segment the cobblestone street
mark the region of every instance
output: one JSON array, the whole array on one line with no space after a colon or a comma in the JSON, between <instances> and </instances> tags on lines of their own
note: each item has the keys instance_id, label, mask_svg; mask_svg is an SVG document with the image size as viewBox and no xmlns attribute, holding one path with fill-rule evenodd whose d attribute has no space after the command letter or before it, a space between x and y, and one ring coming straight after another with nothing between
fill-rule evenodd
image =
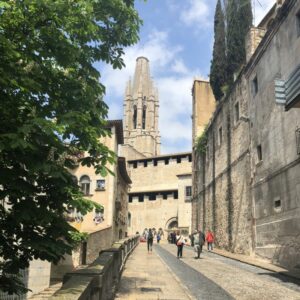
<instances>
[{"instance_id":1,"label":"cobblestone street","mask_svg":"<svg viewBox=\"0 0 300 300\"><path fill-rule=\"evenodd\" d=\"M154 245L154 252L148 255L145 244L140 244L128 260L123 274L117 299L213 299L245 299L249 300L260 299L270 300L277 299L285 299L296 300L300 299L300 289L299 282L288 277L257 267L253 266L212 253L204 251L199 260L194 259L194 254L192 249L188 246L184 247L183 256L180 260L176 258L176 246L168 244Z\"/></svg>"}]
</instances>

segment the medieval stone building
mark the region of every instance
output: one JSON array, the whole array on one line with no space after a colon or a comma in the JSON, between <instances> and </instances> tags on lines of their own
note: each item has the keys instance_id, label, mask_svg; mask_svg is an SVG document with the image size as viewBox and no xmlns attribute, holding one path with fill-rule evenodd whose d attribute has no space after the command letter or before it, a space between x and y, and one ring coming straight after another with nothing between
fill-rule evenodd
<instances>
[{"instance_id":1,"label":"medieval stone building","mask_svg":"<svg viewBox=\"0 0 300 300\"><path fill-rule=\"evenodd\" d=\"M136 232L141 232L146 228L162 228L165 232L177 227L187 234L189 233L191 226L191 163L192 157L191 152L160 155L160 136L158 127L159 121L159 105L158 92L150 76L149 60L144 57L138 57L136 61L136 67L133 82L129 81L126 88L124 103L124 144L121 149L121 155L127 158L128 172L132 182L129 194L128 217L128 231L130 235Z\"/></svg>"},{"instance_id":2,"label":"medieval stone building","mask_svg":"<svg viewBox=\"0 0 300 300\"><path fill-rule=\"evenodd\" d=\"M211 228L215 233L217 246L235 252L260 256L291 269L299 268L300 254L300 141L299 127L300 123L299 97L300 93L300 2L295 0L286 0L283 5L274 6L257 28L252 28L246 38L247 62L239 74L232 88L222 100L218 102L216 109L201 140L207 142L205 146L194 143L193 148L195 159L193 167L193 211L192 222L195 227L199 226L205 230ZM194 118L199 112L193 111Z\"/></svg>"}]
</instances>

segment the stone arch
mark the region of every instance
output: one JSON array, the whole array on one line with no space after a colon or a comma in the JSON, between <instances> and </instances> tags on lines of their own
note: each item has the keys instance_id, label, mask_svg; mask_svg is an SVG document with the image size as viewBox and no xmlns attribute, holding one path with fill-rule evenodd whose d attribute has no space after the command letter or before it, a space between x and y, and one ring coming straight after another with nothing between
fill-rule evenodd
<instances>
[{"instance_id":1,"label":"stone arch","mask_svg":"<svg viewBox=\"0 0 300 300\"><path fill-rule=\"evenodd\" d=\"M178 227L178 221L177 217L173 217L171 218L167 221L165 226L165 230L171 230Z\"/></svg>"}]
</instances>

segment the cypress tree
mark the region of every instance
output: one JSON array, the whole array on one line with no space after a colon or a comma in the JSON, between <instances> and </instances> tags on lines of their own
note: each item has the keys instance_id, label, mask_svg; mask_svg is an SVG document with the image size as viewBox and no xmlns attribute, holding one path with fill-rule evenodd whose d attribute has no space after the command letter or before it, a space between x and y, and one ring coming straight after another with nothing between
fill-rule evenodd
<instances>
[{"instance_id":1,"label":"cypress tree","mask_svg":"<svg viewBox=\"0 0 300 300\"><path fill-rule=\"evenodd\" d=\"M252 9L250 0L228 0L226 10L227 32L226 36L227 38L227 70L228 80L230 84L233 80L233 74L239 70L240 66L244 63L246 59L245 44L245 37L249 29L252 24Z\"/></svg>"},{"instance_id":2,"label":"cypress tree","mask_svg":"<svg viewBox=\"0 0 300 300\"><path fill-rule=\"evenodd\" d=\"M246 61L245 39L245 37L249 30L252 24L253 16L252 11L251 0L240 0L238 11L239 24L240 32L240 38L243 43L243 47L241 50L241 59L242 59L241 63L245 63Z\"/></svg>"},{"instance_id":3,"label":"cypress tree","mask_svg":"<svg viewBox=\"0 0 300 300\"><path fill-rule=\"evenodd\" d=\"M233 75L239 68L243 60L242 55L244 45L241 41L241 37L239 25L239 20L237 0L228 0L226 11L227 30L226 34L227 46L227 73L228 83L233 83Z\"/></svg>"},{"instance_id":4,"label":"cypress tree","mask_svg":"<svg viewBox=\"0 0 300 300\"><path fill-rule=\"evenodd\" d=\"M225 24L224 15L221 4L221 0L218 0L216 7L214 22L214 39L213 56L211 64L210 77L210 83L216 100L220 100L223 95L222 88L226 83L226 55L225 32Z\"/></svg>"}]
</instances>

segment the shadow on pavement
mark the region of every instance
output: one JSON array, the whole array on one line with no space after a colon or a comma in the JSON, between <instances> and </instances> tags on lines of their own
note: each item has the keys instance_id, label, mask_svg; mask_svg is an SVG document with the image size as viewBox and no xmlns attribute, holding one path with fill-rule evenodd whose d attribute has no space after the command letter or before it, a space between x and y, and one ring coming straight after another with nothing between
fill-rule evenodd
<instances>
[{"instance_id":1,"label":"shadow on pavement","mask_svg":"<svg viewBox=\"0 0 300 300\"><path fill-rule=\"evenodd\" d=\"M300 279L295 278L288 275L288 271L286 274L284 272L278 273L264 272L266 273L258 273L258 275L270 276L280 280L281 281L285 283L292 283L300 286Z\"/></svg>"}]
</instances>

